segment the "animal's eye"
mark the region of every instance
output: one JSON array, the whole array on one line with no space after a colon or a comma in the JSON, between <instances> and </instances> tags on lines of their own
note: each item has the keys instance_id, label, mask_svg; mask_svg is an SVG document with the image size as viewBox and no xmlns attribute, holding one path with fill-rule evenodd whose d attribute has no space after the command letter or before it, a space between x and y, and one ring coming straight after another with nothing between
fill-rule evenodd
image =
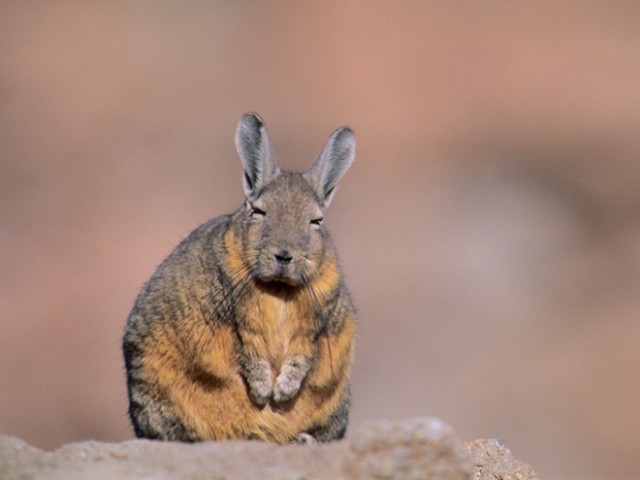
<instances>
[{"instance_id":1,"label":"animal's eye","mask_svg":"<svg viewBox=\"0 0 640 480\"><path fill-rule=\"evenodd\" d=\"M266 214L267 213L263 210L252 205L251 206L252 209L251 214L253 216L265 216Z\"/></svg>"},{"instance_id":2,"label":"animal's eye","mask_svg":"<svg viewBox=\"0 0 640 480\"><path fill-rule=\"evenodd\" d=\"M318 217L320 218L312 219L310 223L314 225L321 225L323 221L323 217Z\"/></svg>"}]
</instances>

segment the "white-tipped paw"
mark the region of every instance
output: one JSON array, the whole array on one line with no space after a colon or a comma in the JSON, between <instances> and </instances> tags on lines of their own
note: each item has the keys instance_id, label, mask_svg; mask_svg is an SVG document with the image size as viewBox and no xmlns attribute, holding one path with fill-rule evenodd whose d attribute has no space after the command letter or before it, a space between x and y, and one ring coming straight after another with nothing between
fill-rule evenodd
<instances>
[{"instance_id":1,"label":"white-tipped paw","mask_svg":"<svg viewBox=\"0 0 640 480\"><path fill-rule=\"evenodd\" d=\"M268 364L257 362L250 366L252 367L246 372L246 378L249 388L249 395L252 402L258 406L263 406L267 404L272 392L272 376L271 369Z\"/></svg>"},{"instance_id":2,"label":"white-tipped paw","mask_svg":"<svg viewBox=\"0 0 640 480\"><path fill-rule=\"evenodd\" d=\"M292 399L299 392L302 383L310 367L310 362L306 356L298 354L288 358L283 364L279 374L276 379L273 394L273 398L275 402L283 402Z\"/></svg>"},{"instance_id":3,"label":"white-tipped paw","mask_svg":"<svg viewBox=\"0 0 640 480\"><path fill-rule=\"evenodd\" d=\"M313 444L317 444L318 442L311 434L307 433L299 433L294 439L294 443L301 444L309 445Z\"/></svg>"},{"instance_id":4,"label":"white-tipped paw","mask_svg":"<svg viewBox=\"0 0 640 480\"><path fill-rule=\"evenodd\" d=\"M264 406L268 401L271 394L271 385L270 381L261 380L257 381L249 382L249 394L251 399L253 403L259 406Z\"/></svg>"},{"instance_id":5,"label":"white-tipped paw","mask_svg":"<svg viewBox=\"0 0 640 480\"><path fill-rule=\"evenodd\" d=\"M292 399L298 392L301 385L301 379L298 379L286 373L282 373L277 377L273 393L273 398L275 402L282 402Z\"/></svg>"}]
</instances>

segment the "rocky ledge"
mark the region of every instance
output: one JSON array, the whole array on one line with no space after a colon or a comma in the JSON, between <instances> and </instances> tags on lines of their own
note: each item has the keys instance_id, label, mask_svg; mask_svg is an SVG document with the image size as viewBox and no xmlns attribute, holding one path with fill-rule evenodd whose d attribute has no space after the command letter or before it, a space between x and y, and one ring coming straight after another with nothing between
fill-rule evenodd
<instances>
[{"instance_id":1,"label":"rocky ledge","mask_svg":"<svg viewBox=\"0 0 640 480\"><path fill-rule=\"evenodd\" d=\"M482 480L538 480L531 466L517 460L500 440L481 440L465 443L459 441L449 426L434 418L415 418L396 421L381 421L365 424L349 441L318 445L296 445L280 446L258 442L236 441L189 444L135 440L119 443L83 442L66 445L51 453L39 450L14 437L0 435L0 479L87 479L102 480L125 479L184 480L241 479L385 479Z\"/></svg>"}]
</instances>

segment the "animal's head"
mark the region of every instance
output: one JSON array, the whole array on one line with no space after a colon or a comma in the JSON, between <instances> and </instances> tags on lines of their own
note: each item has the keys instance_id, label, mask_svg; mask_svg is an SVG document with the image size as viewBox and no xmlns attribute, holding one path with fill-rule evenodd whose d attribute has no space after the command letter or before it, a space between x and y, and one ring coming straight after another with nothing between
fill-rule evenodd
<instances>
[{"instance_id":1,"label":"animal's head","mask_svg":"<svg viewBox=\"0 0 640 480\"><path fill-rule=\"evenodd\" d=\"M264 282L278 282L296 286L310 281L321 266L329 244L327 234L322 224L325 211L332 199L337 183L354 160L355 141L352 131L345 127L338 129L331 135L324 148L309 170L304 173L283 172L277 167L265 126L258 114L248 113L240 120L236 134L236 146L243 166L246 201L240 212L245 241L244 251L253 277Z\"/></svg>"}]
</instances>

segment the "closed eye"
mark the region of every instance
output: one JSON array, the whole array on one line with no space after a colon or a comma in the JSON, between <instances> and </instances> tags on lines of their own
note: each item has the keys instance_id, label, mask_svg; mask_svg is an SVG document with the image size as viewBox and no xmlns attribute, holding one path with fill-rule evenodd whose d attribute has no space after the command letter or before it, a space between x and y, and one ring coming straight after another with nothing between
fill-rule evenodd
<instances>
[{"instance_id":1,"label":"closed eye","mask_svg":"<svg viewBox=\"0 0 640 480\"><path fill-rule=\"evenodd\" d=\"M263 210L252 205L251 204L252 210L251 215L254 216L265 216L266 214L267 213Z\"/></svg>"},{"instance_id":2,"label":"closed eye","mask_svg":"<svg viewBox=\"0 0 640 480\"><path fill-rule=\"evenodd\" d=\"M323 221L323 217L318 217L320 218L312 219L310 223L314 225L321 225Z\"/></svg>"}]
</instances>

